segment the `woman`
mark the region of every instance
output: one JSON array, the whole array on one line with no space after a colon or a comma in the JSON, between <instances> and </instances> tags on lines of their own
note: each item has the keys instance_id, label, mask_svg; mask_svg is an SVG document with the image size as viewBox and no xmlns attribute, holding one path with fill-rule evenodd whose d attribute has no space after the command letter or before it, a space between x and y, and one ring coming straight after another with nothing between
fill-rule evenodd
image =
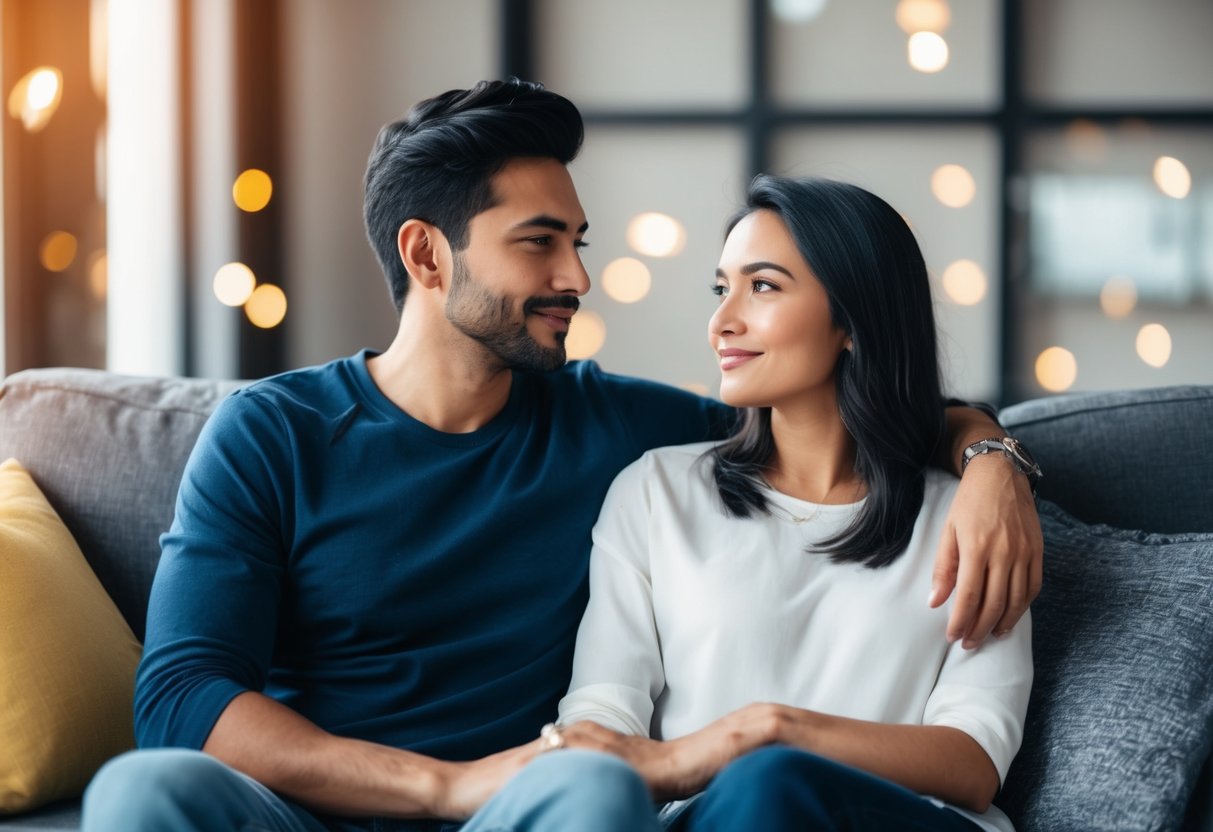
<instances>
[{"instance_id":1,"label":"woman","mask_svg":"<svg viewBox=\"0 0 1213 832\"><path fill-rule=\"evenodd\" d=\"M731 222L713 288L721 302L709 325L709 342L720 358L722 400L745 410L742 425L727 442L657 449L624 470L613 484L594 532L590 602L580 628L570 694L560 704L561 743L594 745L592 723L654 740L650 770L678 771L663 797L695 797L666 807L662 820L677 829L1011 829L1009 821L990 804L1020 743L1031 678L1030 625L972 652L945 641L948 608L927 608L934 552L957 481L929 465L944 426L930 289L921 253L905 222L888 204L858 187L830 181L758 177L750 189L747 207Z\"/></svg>"}]
</instances>

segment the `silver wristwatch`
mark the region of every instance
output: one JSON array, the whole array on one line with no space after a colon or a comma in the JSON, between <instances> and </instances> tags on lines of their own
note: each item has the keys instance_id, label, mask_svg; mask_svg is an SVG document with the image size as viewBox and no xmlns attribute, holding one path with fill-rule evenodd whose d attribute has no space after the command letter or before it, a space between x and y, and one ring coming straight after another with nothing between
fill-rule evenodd
<instances>
[{"instance_id":1,"label":"silver wristwatch","mask_svg":"<svg viewBox=\"0 0 1213 832\"><path fill-rule=\"evenodd\" d=\"M1002 452L1017 470L1027 476L1032 493L1035 494L1038 481L1043 477L1042 470L1025 446L1013 437L1003 437L980 440L968 446L963 452L962 473L972 459L977 456L997 451Z\"/></svg>"}]
</instances>

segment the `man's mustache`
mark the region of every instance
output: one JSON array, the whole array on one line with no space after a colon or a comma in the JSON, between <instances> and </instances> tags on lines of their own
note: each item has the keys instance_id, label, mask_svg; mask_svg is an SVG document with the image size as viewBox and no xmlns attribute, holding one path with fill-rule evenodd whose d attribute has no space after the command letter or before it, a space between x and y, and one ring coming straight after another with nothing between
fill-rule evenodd
<instances>
[{"instance_id":1,"label":"man's mustache","mask_svg":"<svg viewBox=\"0 0 1213 832\"><path fill-rule=\"evenodd\" d=\"M580 299L571 295L560 295L558 296L529 298L524 304L524 313L529 314L539 308L568 308L576 312L580 306Z\"/></svg>"}]
</instances>

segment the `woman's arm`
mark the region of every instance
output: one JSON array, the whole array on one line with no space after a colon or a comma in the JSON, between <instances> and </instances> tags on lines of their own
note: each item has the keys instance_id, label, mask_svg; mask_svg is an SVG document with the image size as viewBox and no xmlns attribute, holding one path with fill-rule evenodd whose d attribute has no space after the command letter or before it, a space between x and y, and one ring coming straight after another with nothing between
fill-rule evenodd
<instances>
[{"instance_id":1,"label":"woman's arm","mask_svg":"<svg viewBox=\"0 0 1213 832\"><path fill-rule=\"evenodd\" d=\"M963 477L937 550L930 606L940 606L955 589L956 597L946 632L950 641L961 641L966 650L980 646L992 632L997 636L1011 631L1039 592L1042 580L1043 537L1028 479L998 454L988 454L973 461ZM947 412L947 436L936 464L960 476L964 448L982 439L1005 436L1003 429L987 414L972 407L948 407Z\"/></svg>"}]
</instances>

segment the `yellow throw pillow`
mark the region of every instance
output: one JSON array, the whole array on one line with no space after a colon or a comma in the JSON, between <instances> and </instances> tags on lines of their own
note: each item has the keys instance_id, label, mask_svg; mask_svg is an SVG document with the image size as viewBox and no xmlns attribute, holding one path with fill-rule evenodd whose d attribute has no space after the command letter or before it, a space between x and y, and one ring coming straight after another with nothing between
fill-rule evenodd
<instances>
[{"instance_id":1,"label":"yellow throw pillow","mask_svg":"<svg viewBox=\"0 0 1213 832\"><path fill-rule=\"evenodd\" d=\"M97 769L108 759L134 746L132 712L134 676L141 649L131 630L99 582L67 528L27 472L15 459L0 464L0 813L22 812L52 801L79 795Z\"/></svg>"}]
</instances>

